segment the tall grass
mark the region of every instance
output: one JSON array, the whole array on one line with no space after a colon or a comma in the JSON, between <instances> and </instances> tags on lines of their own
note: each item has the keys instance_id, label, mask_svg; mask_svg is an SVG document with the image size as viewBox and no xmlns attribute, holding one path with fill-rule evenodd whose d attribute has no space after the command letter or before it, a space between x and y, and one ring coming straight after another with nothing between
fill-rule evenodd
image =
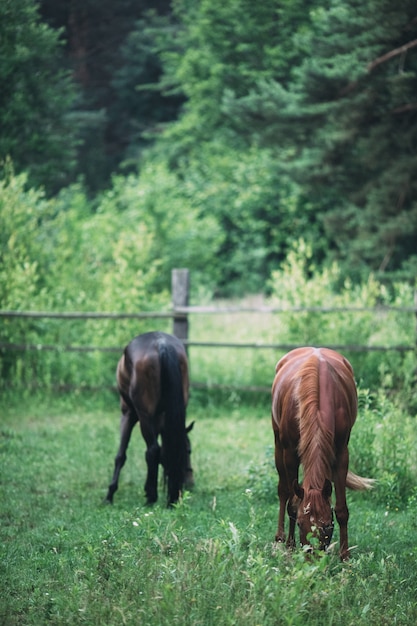
<instances>
[{"instance_id":1,"label":"tall grass","mask_svg":"<svg viewBox=\"0 0 417 626\"><path fill-rule=\"evenodd\" d=\"M165 508L163 498L153 507L144 506L143 485L145 475L144 444L138 431L133 435L113 507L102 505L118 442L117 399L111 395L92 401L78 395L61 399L3 398L1 433L2 491L0 535L1 563L0 590L0 622L5 625L88 624L162 626L166 624L197 625L286 625L415 624L417 619L417 571L415 567L417 552L416 498L385 501L360 494L349 494L351 561L341 565L336 550L314 561L306 560L300 548L291 554L273 544L277 516L276 475L272 459L272 432L269 415L269 399L248 407L233 399L220 406L191 402L188 419L197 419L192 438L196 486L172 511ZM368 441L374 449L366 471L381 471L381 449L386 454L394 429L382 421L384 436L359 419L351 439L352 463L365 464L360 446ZM384 405L362 393L364 415L370 414L374 425L382 419ZM409 451L413 444L411 422L401 431L400 413L396 413L396 436ZM398 443L397 456L403 453Z\"/></svg>"}]
</instances>

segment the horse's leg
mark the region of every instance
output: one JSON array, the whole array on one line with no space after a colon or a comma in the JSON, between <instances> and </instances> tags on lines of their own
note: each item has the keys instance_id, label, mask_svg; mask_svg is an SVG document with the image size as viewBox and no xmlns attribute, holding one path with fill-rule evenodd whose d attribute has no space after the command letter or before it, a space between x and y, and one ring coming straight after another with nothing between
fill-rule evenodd
<instances>
[{"instance_id":1,"label":"horse's leg","mask_svg":"<svg viewBox=\"0 0 417 626\"><path fill-rule=\"evenodd\" d=\"M287 542L287 547L294 548L296 544L295 539L295 530L297 515L297 508L294 503L294 490L293 486L294 482L298 482L298 477L299 461L297 453L287 448L284 452L284 462L286 474L287 490L287 511L289 519L289 532Z\"/></svg>"},{"instance_id":2,"label":"horse's leg","mask_svg":"<svg viewBox=\"0 0 417 626\"><path fill-rule=\"evenodd\" d=\"M276 542L285 542L285 513L287 508L289 519L289 533L286 546L291 547L295 547L295 536L296 510L294 512L291 500L293 494L292 487L293 481L298 478L298 460L295 454L288 450L283 449L280 442L278 433L275 431L275 464L279 476L278 487L279 506L278 525L277 532L275 538Z\"/></svg>"},{"instance_id":3,"label":"horse's leg","mask_svg":"<svg viewBox=\"0 0 417 626\"><path fill-rule=\"evenodd\" d=\"M287 511L289 519L289 533L287 543L287 547L295 548L296 544L295 539L295 529L297 517L297 508L294 504L293 497L290 496L287 506ZM294 480L298 480L298 478Z\"/></svg>"},{"instance_id":4,"label":"horse's leg","mask_svg":"<svg viewBox=\"0 0 417 626\"><path fill-rule=\"evenodd\" d=\"M151 504L157 501L158 495L158 472L160 460L160 447L158 443L157 438L152 431L147 425L147 420L141 419L140 424L143 437L146 443L147 449L145 455L147 466L147 475L145 483L145 492L148 504Z\"/></svg>"},{"instance_id":5,"label":"horse's leg","mask_svg":"<svg viewBox=\"0 0 417 626\"><path fill-rule=\"evenodd\" d=\"M275 442L275 464L278 474L278 489L277 489L279 501L278 524L277 531L275 537L275 541L280 542L285 542L285 507L289 496L288 491L288 486L286 480L283 456L283 450L279 438L278 432L274 430Z\"/></svg>"},{"instance_id":6,"label":"horse's leg","mask_svg":"<svg viewBox=\"0 0 417 626\"><path fill-rule=\"evenodd\" d=\"M120 445L115 460L115 465L113 477L108 489L106 501L112 504L113 500L113 496L118 487L119 474L125 463L126 459L126 452L130 439L133 427L137 421L137 419L122 400L122 409L120 429L121 435Z\"/></svg>"},{"instance_id":7,"label":"horse's leg","mask_svg":"<svg viewBox=\"0 0 417 626\"><path fill-rule=\"evenodd\" d=\"M341 560L346 560L349 558L348 537L348 526L349 512L346 499L346 480L349 458L347 445L337 456L337 461L333 477L334 481L336 502L335 509L336 518L340 529L340 556Z\"/></svg>"}]
</instances>

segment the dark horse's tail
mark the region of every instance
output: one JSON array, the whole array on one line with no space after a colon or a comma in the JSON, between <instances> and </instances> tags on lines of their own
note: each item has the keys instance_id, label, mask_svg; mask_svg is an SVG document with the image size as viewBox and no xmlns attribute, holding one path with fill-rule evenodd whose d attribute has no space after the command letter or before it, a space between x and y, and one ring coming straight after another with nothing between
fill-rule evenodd
<instances>
[{"instance_id":1,"label":"dark horse's tail","mask_svg":"<svg viewBox=\"0 0 417 626\"><path fill-rule=\"evenodd\" d=\"M159 351L161 378L161 395L165 416L163 428L161 433L162 441L162 462L166 479L168 483L168 504L172 504L178 500L184 482L187 463L186 410L183 392L182 375L178 355L174 347L164 342L160 344Z\"/></svg>"}]
</instances>

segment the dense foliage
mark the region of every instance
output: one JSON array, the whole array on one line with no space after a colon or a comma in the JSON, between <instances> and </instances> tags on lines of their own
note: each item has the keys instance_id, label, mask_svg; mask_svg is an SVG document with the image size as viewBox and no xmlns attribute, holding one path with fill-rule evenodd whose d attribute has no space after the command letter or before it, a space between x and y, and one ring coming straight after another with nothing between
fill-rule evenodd
<instances>
[{"instance_id":1,"label":"dense foliage","mask_svg":"<svg viewBox=\"0 0 417 626\"><path fill-rule=\"evenodd\" d=\"M115 178L112 189L103 194L93 210L81 186L75 185L62 191L58 197L48 199L39 191L25 191L25 178L9 171L8 178L0 184L0 236L2 255L0 271L0 307L10 310L126 312L165 311L170 307L169 285L171 268L185 265L192 268L192 300L199 304L210 296L219 279L223 261L211 252L222 248L226 239L213 214L198 215L199 193L185 194L175 175L161 165L144 169L139 177ZM301 239L294 243L280 269L273 271L267 285L269 305L283 309L280 315L251 314L214 316L192 315L190 321L190 340L248 343L392 346L390 352L346 353L352 361L358 381L373 389L379 386L389 390L401 391L409 407L415 406L413 345L415 341L414 319L412 313L413 287L405 282L395 282L388 288L374 277L357 284L345 278L338 264L323 268L315 264L312 246ZM56 350L22 352L0 351L3 384L96 386L113 384L116 355L133 336L157 325L168 332L172 328L170 320L72 320L5 318L0 328L0 341L32 346L47 345ZM269 350L246 350L243 358L240 349L224 351L191 348L192 381L217 384L270 386L277 355ZM85 348L112 347L116 353L86 352L62 352L60 348L71 345ZM346 308L379 306L403 307L411 310L348 312ZM339 307L337 313L296 312L293 307ZM215 191L201 200L215 202ZM396 352L395 346L409 347L408 352ZM219 186L220 191L227 194L229 189ZM184 229L184 208L188 222Z\"/></svg>"},{"instance_id":2,"label":"dense foliage","mask_svg":"<svg viewBox=\"0 0 417 626\"><path fill-rule=\"evenodd\" d=\"M417 224L416 141L417 22L414 2L371 2L364 5L354 0L268 0L260 4L241 0L133 2L83 2L7 0L1 4L0 115L0 157L6 161L0 187L2 231L0 308L139 310L167 304L171 268L185 265L191 269L193 298L274 292L274 277L285 271L294 249L304 241L312 261L303 267L303 281L312 277L311 265L324 277L337 262L337 278L328 282L333 295L356 301L371 274L388 289L385 301L396 300L401 279L405 304L412 305L409 287L415 285ZM12 339L13 333L6 324L3 336Z\"/></svg>"},{"instance_id":3,"label":"dense foliage","mask_svg":"<svg viewBox=\"0 0 417 626\"><path fill-rule=\"evenodd\" d=\"M227 112L262 143L288 148L288 167L314 206L317 219L322 223L328 241L334 249L334 256L349 264L350 271L372 268L379 271L398 269L402 264L415 272L416 265L415 247L417 215L415 170L417 149L417 104L415 98L417 83L417 29L415 3L403 2L395 6L390 2L343 2L332 0L311 10L309 29L291 34L295 49L303 52L300 62L292 69L290 81L286 86L282 80L261 78L252 92L242 97L235 93L228 95Z\"/></svg>"},{"instance_id":4,"label":"dense foliage","mask_svg":"<svg viewBox=\"0 0 417 626\"><path fill-rule=\"evenodd\" d=\"M64 60L60 38L60 32L52 29L40 21L36 4L31 0L4 0L0 6L0 160L10 155L19 171L29 170L30 182L35 185L45 184L51 192L55 192L67 184L75 167L77 131L72 108L75 102L76 92Z\"/></svg>"}]
</instances>

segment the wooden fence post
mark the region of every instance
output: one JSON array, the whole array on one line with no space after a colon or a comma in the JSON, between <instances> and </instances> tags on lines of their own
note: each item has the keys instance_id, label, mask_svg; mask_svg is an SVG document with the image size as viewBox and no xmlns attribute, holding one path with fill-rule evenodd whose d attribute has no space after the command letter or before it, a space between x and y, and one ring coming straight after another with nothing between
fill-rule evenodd
<instances>
[{"instance_id":1,"label":"wooden fence post","mask_svg":"<svg viewBox=\"0 0 417 626\"><path fill-rule=\"evenodd\" d=\"M173 269L171 277L172 293L172 304L174 309L181 307L187 307L189 304L189 269ZM183 341L188 339L188 315L181 315L173 318L173 334Z\"/></svg>"}]
</instances>

